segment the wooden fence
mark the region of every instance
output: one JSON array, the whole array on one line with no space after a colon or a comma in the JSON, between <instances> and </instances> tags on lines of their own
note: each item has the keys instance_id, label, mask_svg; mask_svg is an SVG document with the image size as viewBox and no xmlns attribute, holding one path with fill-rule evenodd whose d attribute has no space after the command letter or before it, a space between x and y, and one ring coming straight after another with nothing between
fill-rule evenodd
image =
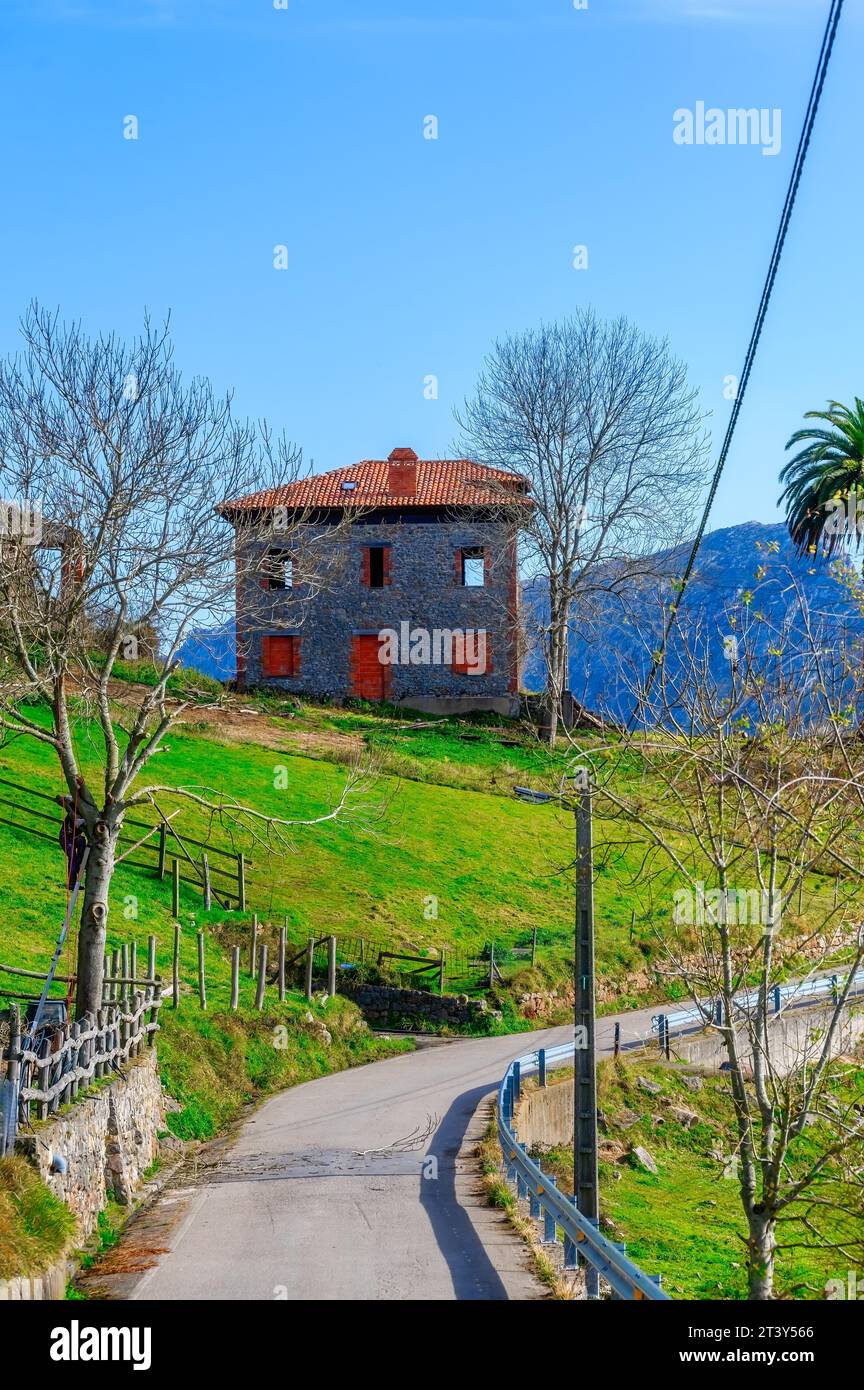
<instances>
[{"instance_id":1,"label":"wooden fence","mask_svg":"<svg viewBox=\"0 0 864 1390\"><path fill-rule=\"evenodd\" d=\"M153 1043L158 1027L158 1011L162 1002L162 980L158 977L152 980L139 981L133 990L128 990L129 981L116 980L106 981L108 988L119 987L122 991L117 1002L106 1003L96 1014L87 1014L80 1020L44 1027L32 1041L21 1025L18 1007L14 1004L10 1011L9 1057L7 1078L18 1089L18 1122L26 1123L30 1118L31 1106L36 1106L38 1119L45 1119L65 1105L75 1100L80 1090L114 1071Z\"/></svg>"},{"instance_id":2,"label":"wooden fence","mask_svg":"<svg viewBox=\"0 0 864 1390\"><path fill-rule=\"evenodd\" d=\"M181 883L191 885L202 894L205 911L215 902L227 910L246 911L248 873L251 863L242 852L227 850L179 833L171 823L177 811L153 823L129 817L124 820L118 847L117 865L121 863L155 874L162 881L170 874L172 886L172 910L175 917L180 909L179 896ZM36 825L0 814L0 823L34 836L49 840L59 847L59 834L63 818L54 796L0 776L0 789L10 789L55 807L52 813L12 799L9 795L0 794L0 810L13 811L37 821ZM54 826L50 832L45 825Z\"/></svg>"}]
</instances>

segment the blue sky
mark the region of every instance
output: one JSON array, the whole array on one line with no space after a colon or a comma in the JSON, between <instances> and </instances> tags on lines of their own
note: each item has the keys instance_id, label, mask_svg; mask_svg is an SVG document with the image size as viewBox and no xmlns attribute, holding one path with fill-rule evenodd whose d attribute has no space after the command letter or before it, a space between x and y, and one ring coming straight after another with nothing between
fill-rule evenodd
<instances>
[{"instance_id":1,"label":"blue sky","mask_svg":"<svg viewBox=\"0 0 864 1390\"><path fill-rule=\"evenodd\" d=\"M95 328L134 332L146 306L156 318L171 310L179 364L234 391L238 409L288 431L323 470L411 444L423 457L447 455L455 437L452 409L469 391L492 339L587 304L669 338L700 390L717 448L729 413L723 382L740 368L787 181L828 6L827 0L590 0L586 11L564 0L318 0L179 0L5 0L0 35L4 200L0 294L0 353L15 349L18 317L32 295ZM774 518L783 446L805 409L864 393L859 88L864 28L860 4L848 0L776 294L711 526ZM781 108L782 148L775 157L754 146L679 146L672 140L674 111L708 106ZM573 246L588 246L588 270L573 269ZM273 269L273 249L288 247L288 270ZM139 119L139 139L122 138L127 115ZM424 378L439 379L439 399L424 399ZM438 140L422 138L428 115L438 117Z\"/></svg>"}]
</instances>

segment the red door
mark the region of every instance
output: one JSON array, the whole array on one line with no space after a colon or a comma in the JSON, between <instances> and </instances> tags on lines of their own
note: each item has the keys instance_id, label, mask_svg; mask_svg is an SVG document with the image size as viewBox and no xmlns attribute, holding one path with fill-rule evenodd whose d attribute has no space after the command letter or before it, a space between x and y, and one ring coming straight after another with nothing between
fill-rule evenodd
<instances>
[{"instance_id":1,"label":"red door","mask_svg":"<svg viewBox=\"0 0 864 1390\"><path fill-rule=\"evenodd\" d=\"M389 699L392 668L390 664L382 664L379 657L381 643L378 634L352 636L351 657L351 690L355 697L376 701Z\"/></svg>"}]
</instances>

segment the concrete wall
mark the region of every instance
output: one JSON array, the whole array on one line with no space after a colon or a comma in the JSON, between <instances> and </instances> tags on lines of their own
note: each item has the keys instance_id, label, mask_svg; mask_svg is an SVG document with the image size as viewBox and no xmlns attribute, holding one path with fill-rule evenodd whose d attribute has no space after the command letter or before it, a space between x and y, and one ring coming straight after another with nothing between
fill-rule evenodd
<instances>
[{"instance_id":1,"label":"concrete wall","mask_svg":"<svg viewBox=\"0 0 864 1390\"><path fill-rule=\"evenodd\" d=\"M776 1071L782 1074L801 1066L804 1060L812 1062L821 1052L821 1038L830 1021L833 1012L830 1008L789 1010L769 1020L770 1054ZM671 1051L675 1060L708 1070L718 1070L728 1058L720 1036L714 1029L690 1037L672 1040ZM864 1006L852 1004L841 1019L832 1049L832 1055L851 1052L864 1034ZM745 1031L739 1031L738 1037L742 1055L752 1061Z\"/></svg>"},{"instance_id":2,"label":"concrete wall","mask_svg":"<svg viewBox=\"0 0 864 1390\"><path fill-rule=\"evenodd\" d=\"M239 639L245 651L245 682L249 687L261 684L291 692L341 699L351 694L351 636L377 633L384 628L400 630L401 623L432 630L485 630L488 634L492 670L484 674L458 674L444 664L396 664L391 667L390 700L443 714L445 707L434 702L446 701L454 711L482 708L513 714L518 712L517 639L513 614L517 600L514 533L510 522L465 519L414 512L402 518L362 519L333 540L334 552L319 592L262 590L258 574L248 575L238 587ZM260 635L281 633L300 636L300 674L291 678L264 677L261 670ZM486 581L482 588L457 584L456 557L459 549L481 547L487 552ZM364 547L390 545L389 582L380 589L362 583ZM320 568L327 543L320 540L317 558L311 531L304 548L301 538L296 570ZM296 541L289 531L284 553L290 553ZM280 548L278 532L273 533L272 549Z\"/></svg>"},{"instance_id":3,"label":"concrete wall","mask_svg":"<svg viewBox=\"0 0 864 1390\"><path fill-rule=\"evenodd\" d=\"M574 1112L572 1079L557 1081L550 1072L547 1088L525 1089L517 1111L517 1124L520 1141L527 1144L554 1145L572 1143ZM811 1062L820 1048L820 1036L830 1020L831 1010L803 1009L784 1013L771 1020L771 1056L776 1070L780 1073L799 1067L805 1055ZM718 1072L727 1058L720 1035L713 1029L685 1039L672 1040L672 1062L707 1072ZM832 1056L851 1052L864 1034L864 1007L852 1005L842 1020L832 1050ZM658 1051L655 1045L626 1055L653 1061L658 1060ZM745 1036L739 1035L743 1055L748 1054Z\"/></svg>"},{"instance_id":4,"label":"concrete wall","mask_svg":"<svg viewBox=\"0 0 864 1390\"><path fill-rule=\"evenodd\" d=\"M27 1154L49 1187L78 1217L78 1240L84 1241L95 1228L99 1212L110 1197L123 1204L129 1204L144 1172L157 1158L159 1132L164 1130L164 1100L157 1067L155 1048L150 1048L107 1085L96 1087L57 1118L35 1124L35 1134L21 1133L15 1151ZM52 1155L58 1154L65 1160L66 1173L52 1173Z\"/></svg>"}]
</instances>

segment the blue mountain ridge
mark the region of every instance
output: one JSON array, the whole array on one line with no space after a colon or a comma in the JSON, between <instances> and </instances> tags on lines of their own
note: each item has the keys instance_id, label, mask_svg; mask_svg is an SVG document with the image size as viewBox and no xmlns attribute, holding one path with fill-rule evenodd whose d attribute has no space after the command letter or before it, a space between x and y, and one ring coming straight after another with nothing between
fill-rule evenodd
<instances>
[{"instance_id":1,"label":"blue mountain ridge","mask_svg":"<svg viewBox=\"0 0 864 1390\"><path fill-rule=\"evenodd\" d=\"M864 619L850 603L847 590L835 574L836 562L814 555L797 556L785 525L750 522L713 531L704 537L692 575L679 609L679 626L682 632L696 623L709 645L712 672L719 676L726 665L722 640L732 631L729 611L741 606L746 592L755 593L754 605L767 619L753 644L754 650L768 645L795 597L790 588L792 575L798 582L811 613L817 615L821 628L864 638ZM628 719L633 710L632 683L645 677L662 635L664 612L676 596L668 578L647 580L627 587L620 598L604 595L595 602L585 622L575 622L570 642L569 676L572 693L587 709L617 719ZM656 553L652 560L657 570L671 577L680 576L685 568L690 545ZM543 683L543 661L535 651L526 664L522 683L528 690L539 690ZM673 671L676 643L671 642L666 667Z\"/></svg>"}]
</instances>

